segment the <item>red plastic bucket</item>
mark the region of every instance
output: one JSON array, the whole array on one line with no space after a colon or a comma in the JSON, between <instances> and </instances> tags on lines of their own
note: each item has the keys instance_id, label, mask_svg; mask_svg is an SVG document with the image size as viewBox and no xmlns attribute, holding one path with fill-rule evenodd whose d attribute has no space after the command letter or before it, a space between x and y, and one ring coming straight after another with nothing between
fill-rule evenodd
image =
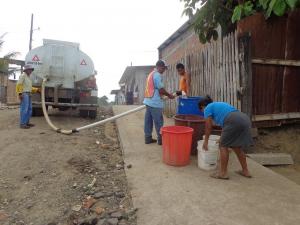
<instances>
[{"instance_id":1,"label":"red plastic bucket","mask_svg":"<svg viewBox=\"0 0 300 225\"><path fill-rule=\"evenodd\" d=\"M192 140L193 130L192 128L183 126L167 126L161 128L162 137L163 157L163 162L169 165L176 166L184 166L189 164L190 160L190 156Z\"/></svg>"}]
</instances>

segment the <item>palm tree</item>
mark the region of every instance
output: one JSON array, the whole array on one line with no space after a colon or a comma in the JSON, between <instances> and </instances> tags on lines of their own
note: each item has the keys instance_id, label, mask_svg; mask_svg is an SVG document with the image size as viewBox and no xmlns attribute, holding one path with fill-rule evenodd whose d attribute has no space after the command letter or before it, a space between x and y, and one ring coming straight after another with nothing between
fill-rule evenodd
<instances>
[{"instance_id":1,"label":"palm tree","mask_svg":"<svg viewBox=\"0 0 300 225\"><path fill-rule=\"evenodd\" d=\"M18 52L9 52L2 57L4 58L0 58L0 73L3 73L9 75L14 73L15 71L15 69L9 69L9 60L14 58L20 53ZM8 33L5 33L0 36L0 52L3 46L5 41L4 40L4 36Z\"/></svg>"}]
</instances>

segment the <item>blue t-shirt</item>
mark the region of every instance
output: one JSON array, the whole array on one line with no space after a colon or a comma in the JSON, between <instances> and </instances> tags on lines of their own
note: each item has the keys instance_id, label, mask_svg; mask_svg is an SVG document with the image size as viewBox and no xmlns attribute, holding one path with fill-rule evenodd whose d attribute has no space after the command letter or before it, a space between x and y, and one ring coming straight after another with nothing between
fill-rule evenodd
<instances>
[{"instance_id":1,"label":"blue t-shirt","mask_svg":"<svg viewBox=\"0 0 300 225\"><path fill-rule=\"evenodd\" d=\"M227 115L232 112L238 111L236 108L227 103L223 102L214 102L207 105L204 110L204 116L205 118L212 117L212 118L216 124L222 127L223 127L224 123L224 121Z\"/></svg>"},{"instance_id":2,"label":"blue t-shirt","mask_svg":"<svg viewBox=\"0 0 300 225\"><path fill-rule=\"evenodd\" d=\"M143 104L144 104L151 107L158 108L163 108L164 104L163 105L163 101L159 93L159 89L164 88L164 85L162 81L162 75L158 72L156 71L153 75L154 84L154 88L155 88L154 94L152 98L144 98Z\"/></svg>"}]
</instances>

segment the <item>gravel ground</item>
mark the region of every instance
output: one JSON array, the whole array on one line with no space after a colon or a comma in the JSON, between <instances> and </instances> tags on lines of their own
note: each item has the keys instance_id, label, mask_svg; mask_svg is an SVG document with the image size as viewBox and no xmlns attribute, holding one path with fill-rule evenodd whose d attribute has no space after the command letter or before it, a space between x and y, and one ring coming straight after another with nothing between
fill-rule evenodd
<instances>
[{"instance_id":1,"label":"gravel ground","mask_svg":"<svg viewBox=\"0 0 300 225\"><path fill-rule=\"evenodd\" d=\"M25 130L18 128L19 113L17 108L2 108L0 114L0 225L7 225L90 225L94 224L103 225L107 224L114 225L136 224L136 213L137 209L133 208L125 174L125 169L130 169L132 165L124 165L122 154L118 140L115 124L111 123L67 136L53 132L46 123L43 117L31 118L36 127ZM69 111L61 112L52 109L50 112L51 118L55 124L60 125L64 128L72 128L87 124L95 120L79 118L76 111ZM98 119L102 119L112 115L111 108L101 108Z\"/></svg>"}]
</instances>

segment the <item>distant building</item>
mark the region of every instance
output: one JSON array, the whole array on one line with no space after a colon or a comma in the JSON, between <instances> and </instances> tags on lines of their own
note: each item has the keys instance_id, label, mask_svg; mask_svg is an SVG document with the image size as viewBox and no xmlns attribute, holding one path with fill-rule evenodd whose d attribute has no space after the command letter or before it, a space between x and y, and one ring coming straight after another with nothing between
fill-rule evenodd
<instances>
[{"instance_id":1,"label":"distant building","mask_svg":"<svg viewBox=\"0 0 300 225\"><path fill-rule=\"evenodd\" d=\"M10 80L8 75L0 73L0 102L6 104L18 104L19 102L18 97L15 90L16 88L16 84L17 80Z\"/></svg>"},{"instance_id":2,"label":"distant building","mask_svg":"<svg viewBox=\"0 0 300 225\"><path fill-rule=\"evenodd\" d=\"M116 90L112 90L110 94L113 95L115 95L115 101L114 101L116 105L122 105L126 103L125 98L125 96L122 90L120 89Z\"/></svg>"},{"instance_id":3,"label":"distant building","mask_svg":"<svg viewBox=\"0 0 300 225\"><path fill-rule=\"evenodd\" d=\"M124 95L126 104L130 105L135 104L142 104L144 97L144 92L146 81L148 74L156 67L151 65L152 66L128 66L125 70L119 82L119 84Z\"/></svg>"},{"instance_id":4,"label":"distant building","mask_svg":"<svg viewBox=\"0 0 300 225\"><path fill-rule=\"evenodd\" d=\"M0 103L9 104L7 105L14 104L18 104L19 102L19 100L15 90L17 81L15 75L9 75L9 71L12 69L16 69L16 67L12 68L7 65L11 66L11 64L19 66L17 68L22 71L22 68L24 64L24 61L18 60L9 59L7 63L6 71L0 71Z\"/></svg>"}]
</instances>

